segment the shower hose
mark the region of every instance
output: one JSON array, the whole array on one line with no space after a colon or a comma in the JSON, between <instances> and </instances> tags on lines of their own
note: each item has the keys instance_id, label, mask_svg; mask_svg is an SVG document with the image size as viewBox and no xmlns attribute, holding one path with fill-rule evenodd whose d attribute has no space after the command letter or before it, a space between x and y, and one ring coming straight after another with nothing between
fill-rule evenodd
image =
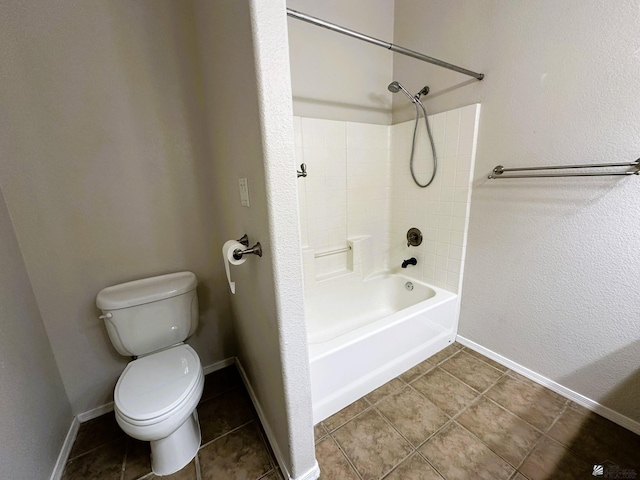
<instances>
[{"instance_id":1,"label":"shower hose","mask_svg":"<svg viewBox=\"0 0 640 480\"><path fill-rule=\"evenodd\" d=\"M410 169L411 175L416 185L422 188L429 186L434 180L437 168L437 159L433 137L428 120L426 110L422 103L415 96L413 103L416 110L416 117L413 131L413 135L410 159ZM430 178L427 183L421 184L417 179L414 168L414 157L415 155L417 134L420 116L418 106L422 109L424 121L425 123L432 151L433 165L433 170Z\"/></svg>"}]
</instances>

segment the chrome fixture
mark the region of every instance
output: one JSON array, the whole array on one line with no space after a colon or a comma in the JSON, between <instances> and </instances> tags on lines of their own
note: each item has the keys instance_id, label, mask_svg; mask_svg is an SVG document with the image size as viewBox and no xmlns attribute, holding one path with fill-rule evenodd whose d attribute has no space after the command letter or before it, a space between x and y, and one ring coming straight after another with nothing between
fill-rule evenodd
<instances>
[{"instance_id":1,"label":"chrome fixture","mask_svg":"<svg viewBox=\"0 0 640 480\"><path fill-rule=\"evenodd\" d=\"M302 163L300 166L301 170L299 171L297 171L297 177L307 177L307 167L305 163Z\"/></svg>"},{"instance_id":2,"label":"chrome fixture","mask_svg":"<svg viewBox=\"0 0 640 480\"><path fill-rule=\"evenodd\" d=\"M405 286L406 290L411 291L414 289L414 286L412 282L409 281L405 283Z\"/></svg>"},{"instance_id":3,"label":"chrome fixture","mask_svg":"<svg viewBox=\"0 0 640 480\"><path fill-rule=\"evenodd\" d=\"M393 93L397 93L401 91L408 97L411 102L415 102L414 98L400 83L396 81L392 81L388 86L388 90Z\"/></svg>"},{"instance_id":4,"label":"chrome fixture","mask_svg":"<svg viewBox=\"0 0 640 480\"><path fill-rule=\"evenodd\" d=\"M241 238L236 241L238 242L246 247L248 247L249 243L249 240L247 234L244 234Z\"/></svg>"},{"instance_id":5,"label":"chrome fixture","mask_svg":"<svg viewBox=\"0 0 640 480\"><path fill-rule=\"evenodd\" d=\"M260 242L258 242L252 247L244 250L238 249L234 250L233 255L234 259L238 260L242 259L243 255L253 254L258 256L262 258L262 250Z\"/></svg>"},{"instance_id":6,"label":"chrome fixture","mask_svg":"<svg viewBox=\"0 0 640 480\"><path fill-rule=\"evenodd\" d=\"M434 141L427 115L426 109L420 100L420 95L426 95L429 91L429 87L425 86L417 94L413 96L397 81L393 81L388 86L388 90L394 93L401 91L407 96L414 105L416 111L416 115L413 132L412 146L410 156L410 169L411 175L416 185L422 188L429 186L433 181L435 177L437 169L437 159ZM433 162L433 169L432 174L427 183L421 184L416 177L414 169L414 158L417 132L420 114L418 110L419 106L422 111L425 124L431 147Z\"/></svg>"},{"instance_id":7,"label":"chrome fixture","mask_svg":"<svg viewBox=\"0 0 640 480\"><path fill-rule=\"evenodd\" d=\"M423 237L421 231L417 228L413 227L408 230L406 237L407 239L407 247L414 246L418 246L422 243Z\"/></svg>"},{"instance_id":8,"label":"chrome fixture","mask_svg":"<svg viewBox=\"0 0 640 480\"><path fill-rule=\"evenodd\" d=\"M565 165L532 167L510 168L505 168L500 164L493 169L493 173L488 176L489 179L525 178L548 177L574 177L597 176L640 175L640 158L633 162L623 163L580 164L582 165ZM577 173L566 172L550 173L503 175L504 172L525 171L556 170L564 170L590 168L614 168L617 167L634 167L630 170L624 171L575 172Z\"/></svg>"},{"instance_id":9,"label":"chrome fixture","mask_svg":"<svg viewBox=\"0 0 640 480\"><path fill-rule=\"evenodd\" d=\"M470 76L480 80L484 79L484 74L471 71L463 68L403 47L345 28L324 20L287 8L287 15L293 18L303 21L361 40L416 59Z\"/></svg>"},{"instance_id":10,"label":"chrome fixture","mask_svg":"<svg viewBox=\"0 0 640 480\"><path fill-rule=\"evenodd\" d=\"M417 260L415 257L411 257L411 258L402 262L402 268L407 268L408 265L413 265L413 266L417 265Z\"/></svg>"}]
</instances>

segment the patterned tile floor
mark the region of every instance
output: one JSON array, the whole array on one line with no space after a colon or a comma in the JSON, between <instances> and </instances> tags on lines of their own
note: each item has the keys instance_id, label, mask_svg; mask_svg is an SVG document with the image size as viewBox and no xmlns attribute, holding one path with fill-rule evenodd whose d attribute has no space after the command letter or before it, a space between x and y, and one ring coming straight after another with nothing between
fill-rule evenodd
<instances>
[{"instance_id":1,"label":"patterned tile floor","mask_svg":"<svg viewBox=\"0 0 640 480\"><path fill-rule=\"evenodd\" d=\"M316 426L316 454L322 473L320 478L331 479L443 480L464 479L510 480L593 479L593 464L604 464L604 474L613 474L615 467L619 467L617 478L640 478L640 437L469 349L454 343L429 359L377 389Z\"/></svg>"},{"instance_id":2,"label":"patterned tile floor","mask_svg":"<svg viewBox=\"0 0 640 480\"><path fill-rule=\"evenodd\" d=\"M315 426L316 454L321 470L321 480L432 480L477 479L500 480L593 479L593 464L604 464L604 479L618 467L618 478L640 478L640 437L486 358L456 343ZM250 401L233 366L206 376L204 397L198 408L203 438L202 446L195 461L173 476L161 478L185 480L274 480L282 478ZM82 425L62 479L128 480L157 478L150 472L148 444L125 437L110 413Z\"/></svg>"}]
</instances>

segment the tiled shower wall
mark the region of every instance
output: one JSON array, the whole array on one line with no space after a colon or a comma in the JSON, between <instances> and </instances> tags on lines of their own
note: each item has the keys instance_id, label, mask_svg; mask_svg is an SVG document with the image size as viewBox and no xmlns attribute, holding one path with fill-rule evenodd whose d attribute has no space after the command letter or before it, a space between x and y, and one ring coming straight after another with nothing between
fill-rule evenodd
<instances>
[{"instance_id":1,"label":"tiled shower wall","mask_svg":"<svg viewBox=\"0 0 640 480\"><path fill-rule=\"evenodd\" d=\"M347 238L369 235L373 261L372 270L385 269L384 263L388 230L390 201L389 160L390 132L389 126L298 117L294 118L297 169L302 162L307 165L308 176L298 178L298 187L303 249L313 249L315 254L347 247ZM315 275L320 276L346 270L348 263L348 253L320 257L315 260Z\"/></svg>"},{"instance_id":2,"label":"tiled shower wall","mask_svg":"<svg viewBox=\"0 0 640 480\"><path fill-rule=\"evenodd\" d=\"M389 269L396 270L404 259L415 257L418 261L417 266L410 266L403 272L415 278L457 293L459 289L466 247L471 187L480 104L476 104L435 115L429 117L438 160L438 170L432 184L425 188L418 187L413 181L409 172L409 161L414 122L410 121L391 126L391 208L389 236ZM415 153L417 178L423 185L429 179L431 172L431 150L426 135L416 143L420 146ZM407 247L406 234L410 227L418 227L423 232L423 243L418 247Z\"/></svg>"},{"instance_id":3,"label":"tiled shower wall","mask_svg":"<svg viewBox=\"0 0 640 480\"><path fill-rule=\"evenodd\" d=\"M348 267L348 252L312 259L314 254L345 248L348 239L368 237L364 258L370 258L372 265L363 265L363 271L400 270L401 260L416 256L419 265L401 271L408 275L454 292L458 291L464 256L477 121L480 105L474 105L429 117L439 162L438 172L433 183L428 188L420 188L413 183L409 171L409 159L414 121L390 126L294 117L296 164L307 163L308 177L298 179L302 239L307 281L345 271ZM415 171L422 184L431 175L431 155L427 137L421 136L415 155ZM412 226L419 227L425 237L421 246L408 248L406 244L406 232ZM308 266L311 260L314 264L313 272ZM424 123L418 131L423 135Z\"/></svg>"}]
</instances>

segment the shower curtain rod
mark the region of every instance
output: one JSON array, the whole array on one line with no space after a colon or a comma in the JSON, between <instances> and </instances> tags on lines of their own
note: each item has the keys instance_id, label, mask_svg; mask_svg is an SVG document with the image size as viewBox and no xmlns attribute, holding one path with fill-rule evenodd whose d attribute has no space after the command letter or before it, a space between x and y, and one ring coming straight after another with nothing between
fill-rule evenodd
<instances>
[{"instance_id":1,"label":"shower curtain rod","mask_svg":"<svg viewBox=\"0 0 640 480\"><path fill-rule=\"evenodd\" d=\"M484 77L484 74L471 71L463 68L400 46L348 29L318 18L287 8L287 15L293 18L326 28L333 31L385 48L394 52L402 54L445 68L473 77L481 81Z\"/></svg>"}]
</instances>

